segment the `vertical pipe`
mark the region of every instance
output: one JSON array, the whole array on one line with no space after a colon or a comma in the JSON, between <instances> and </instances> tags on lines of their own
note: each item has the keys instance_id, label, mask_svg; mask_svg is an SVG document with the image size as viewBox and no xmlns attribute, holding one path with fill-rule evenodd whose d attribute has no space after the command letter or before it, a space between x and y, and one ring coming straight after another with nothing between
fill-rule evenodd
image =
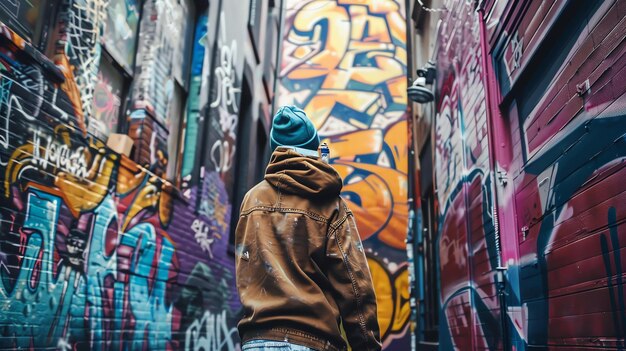
<instances>
[{"instance_id":1,"label":"vertical pipe","mask_svg":"<svg viewBox=\"0 0 626 351\"><path fill-rule=\"evenodd\" d=\"M276 110L276 104L278 87L277 87L279 76L281 70L280 67L282 63L282 47L284 24L284 20L286 9L286 4L287 0L280 0L279 11L279 28L277 42L276 63L274 77L272 99L271 107L270 116L272 116ZM271 124L269 127L271 128Z\"/></svg>"},{"instance_id":2,"label":"vertical pipe","mask_svg":"<svg viewBox=\"0 0 626 351\"><path fill-rule=\"evenodd\" d=\"M508 337L506 297L506 268L502 266L502 252L500 232L500 224L497 216L499 211L497 186L498 186L496 174L497 170L496 154L495 147L497 142L494 127L495 112L498 108L493 99L494 89L498 88L488 77L490 73L488 61L489 55L486 25L484 17L485 14L483 6L483 2L478 9L478 18L480 30L481 63L485 88L486 102L487 124L488 146L490 165L490 173L493 180L492 184L494 188L493 197L493 225L494 225L498 267L496 267L496 285L498 297L500 314L501 332L503 350L507 351L511 349Z\"/></svg>"},{"instance_id":3,"label":"vertical pipe","mask_svg":"<svg viewBox=\"0 0 626 351\"><path fill-rule=\"evenodd\" d=\"M407 226L406 247L409 275L409 302L411 310L409 322L410 323L409 332L411 333L410 337L411 351L415 351L417 346L417 339L416 335L417 331L418 310L417 297L417 281L415 245L419 229L419 223L415 223L417 219L416 208L417 210L416 202L420 193L415 180L416 166L415 159L414 130L412 102L407 101L407 146L409 154L407 169L407 185L409 216ZM410 30L411 17L410 12L411 4L411 0L405 0L406 43L407 57L407 77L409 86L412 82L410 80L410 73L414 71L413 60L408 58L414 55L412 30Z\"/></svg>"}]
</instances>

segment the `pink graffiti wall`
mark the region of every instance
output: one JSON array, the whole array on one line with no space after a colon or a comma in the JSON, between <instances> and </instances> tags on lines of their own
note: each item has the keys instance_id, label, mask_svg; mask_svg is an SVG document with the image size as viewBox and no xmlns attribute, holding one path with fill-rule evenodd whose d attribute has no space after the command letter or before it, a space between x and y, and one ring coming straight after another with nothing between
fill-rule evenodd
<instances>
[{"instance_id":1,"label":"pink graffiti wall","mask_svg":"<svg viewBox=\"0 0 626 351\"><path fill-rule=\"evenodd\" d=\"M439 271L441 312L439 349L540 349L573 350L592 348L621 349L626 346L626 305L623 285L626 207L625 203L626 117L626 7L622 1L561 2L557 1L509 3L488 1L475 8L473 4L461 1L447 2L438 36L436 98L434 169L439 210ZM498 291L495 270L499 266L506 267L504 291Z\"/></svg>"},{"instance_id":2,"label":"pink graffiti wall","mask_svg":"<svg viewBox=\"0 0 626 351\"><path fill-rule=\"evenodd\" d=\"M499 264L499 255L495 245L495 232L493 216L493 182L490 171L490 167L487 108L478 16L470 5L460 2L443 15L443 23L440 30L437 58L436 106L434 166L439 222L438 231L439 264L441 284L440 296L441 306L441 345L450 344L462 348L495 348L500 344L497 335L499 306L494 281L494 273ZM468 23L458 27L457 23Z\"/></svg>"}]
</instances>

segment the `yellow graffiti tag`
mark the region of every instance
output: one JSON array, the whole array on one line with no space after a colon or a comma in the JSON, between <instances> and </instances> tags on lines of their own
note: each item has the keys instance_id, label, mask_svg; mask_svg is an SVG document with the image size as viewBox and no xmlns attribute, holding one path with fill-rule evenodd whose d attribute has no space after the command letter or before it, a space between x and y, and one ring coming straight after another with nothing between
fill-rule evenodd
<instances>
[{"instance_id":1,"label":"yellow graffiti tag","mask_svg":"<svg viewBox=\"0 0 626 351\"><path fill-rule=\"evenodd\" d=\"M348 108L359 113L373 116L386 114L389 104L396 104L406 106L406 48L395 43L405 44L405 23L397 3L391 0L361 1L337 0L339 1L320 0L308 2L293 15L292 29L288 32L285 47L285 58L280 76L294 81L316 79L322 79L321 84L316 82L315 88L310 90L302 85L302 90L305 94L296 93L291 96L281 97L281 101L298 103L308 96L309 100L303 107L315 125L323 130L334 109L339 106ZM354 128L365 129L369 127L367 123L353 119L348 121ZM379 89L349 88L350 85L360 87L376 87Z\"/></svg>"},{"instance_id":2,"label":"yellow graffiti tag","mask_svg":"<svg viewBox=\"0 0 626 351\"><path fill-rule=\"evenodd\" d=\"M402 332L407 327L411 311L410 308L408 287L409 281L407 266L403 265L398 271L391 274L378 260L368 257L368 263L372 277L375 283L374 285L378 308L378 320L382 338L390 334L396 334Z\"/></svg>"},{"instance_id":3,"label":"yellow graffiti tag","mask_svg":"<svg viewBox=\"0 0 626 351\"><path fill-rule=\"evenodd\" d=\"M402 121L390 127L384 135L381 130L372 129L350 133L342 136L324 140L333 152L333 156L338 158L334 161L334 166L343 179L347 180L343 190L344 194L356 193L359 197L358 202L348 196L344 196L350 207L356 215L359 232L363 240L377 233L380 240L392 247L401 249L405 247L406 228L408 224L407 179L406 175L408 154L406 146L406 121ZM382 160L377 164L369 164L356 161L360 155L377 154L382 153L383 147L390 149L390 160ZM367 175L354 178L349 177L357 171ZM397 168L390 168L391 163L395 164Z\"/></svg>"},{"instance_id":4,"label":"yellow graffiti tag","mask_svg":"<svg viewBox=\"0 0 626 351\"><path fill-rule=\"evenodd\" d=\"M106 194L116 159L116 155L107 155L101 142L92 143L89 147L74 144L71 137L74 130L62 125L55 127L54 133L49 135L45 131L31 130L32 138L30 142L15 149L5 169L5 197L10 197L11 186L21 186L18 190L24 191L23 185L28 183L30 179L23 179L26 171L36 171L43 176L51 176L52 184L59 189L72 214L77 217L80 212L93 210L102 200ZM97 150L96 154L92 156L91 150Z\"/></svg>"},{"instance_id":5,"label":"yellow graffiti tag","mask_svg":"<svg viewBox=\"0 0 626 351\"><path fill-rule=\"evenodd\" d=\"M127 210L121 229L127 231L133 219L144 210L148 210L152 212L157 212L159 220L162 226L166 227L171 221L174 200L172 195L173 189L173 185L167 182L131 161L127 157L122 157L122 161L118 171L118 176L116 184L116 191L118 195L123 198L130 196L132 200Z\"/></svg>"}]
</instances>

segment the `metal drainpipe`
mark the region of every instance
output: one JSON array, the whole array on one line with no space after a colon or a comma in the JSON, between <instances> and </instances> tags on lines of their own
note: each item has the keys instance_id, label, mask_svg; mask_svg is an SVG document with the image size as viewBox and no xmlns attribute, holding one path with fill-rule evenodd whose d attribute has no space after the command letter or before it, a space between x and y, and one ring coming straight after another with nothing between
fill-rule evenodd
<instances>
[{"instance_id":1,"label":"metal drainpipe","mask_svg":"<svg viewBox=\"0 0 626 351\"><path fill-rule=\"evenodd\" d=\"M496 269L496 285L499 303L503 350L507 351L511 350L510 341L508 337L507 316L506 285L506 274L507 268L502 265L502 250L500 236L500 224L498 218L498 198L497 189L498 183L496 177L497 167L495 147L496 136L493 132L494 110L498 108L493 99L492 83L488 77L490 73L488 62L489 54L487 45L488 41L486 28L486 24L484 18L484 2L481 2L477 10L479 18L480 35L481 59L485 89L486 100L487 106L486 111L488 119L487 128L487 133L489 137L489 157L494 189L493 200L493 220L497 252L498 266Z\"/></svg>"},{"instance_id":2,"label":"metal drainpipe","mask_svg":"<svg viewBox=\"0 0 626 351\"><path fill-rule=\"evenodd\" d=\"M276 110L276 104L278 87L277 87L279 76L281 70L280 67L282 63L282 46L284 25L286 8L285 3L286 5L287 0L280 0L279 11L279 28L277 42L276 63L274 75L273 80L273 90L271 107L270 116L272 116ZM271 124L269 127L271 128Z\"/></svg>"},{"instance_id":3,"label":"metal drainpipe","mask_svg":"<svg viewBox=\"0 0 626 351\"><path fill-rule=\"evenodd\" d=\"M416 231L420 229L417 221L416 205L416 201L419 201L419 189L416 189L415 178L416 158L414 139L415 130L413 116L414 118L413 104L407 97L407 128L408 144L407 144L409 155L407 169L407 184L409 215L407 226L407 236L405 240L407 259L409 274L409 303L411 311L409 319L410 347L411 351L415 351L417 347L418 317L417 291L416 287L417 283L416 260L415 247ZM409 11L411 7L410 0L405 0L406 36L406 49L410 56L414 55L413 46L413 41L415 38L410 34L411 17ZM410 73L414 70L412 57L407 56L407 77L409 86L412 83Z\"/></svg>"}]
</instances>

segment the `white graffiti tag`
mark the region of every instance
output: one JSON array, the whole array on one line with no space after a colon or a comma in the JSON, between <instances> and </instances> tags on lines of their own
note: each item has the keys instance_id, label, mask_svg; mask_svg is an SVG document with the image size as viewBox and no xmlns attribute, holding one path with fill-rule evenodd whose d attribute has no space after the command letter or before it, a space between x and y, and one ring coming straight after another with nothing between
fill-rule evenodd
<instances>
[{"instance_id":1,"label":"white graffiti tag","mask_svg":"<svg viewBox=\"0 0 626 351\"><path fill-rule=\"evenodd\" d=\"M57 350L60 351L70 351L72 350L72 346L68 341L70 336L68 332L68 334L67 337L63 337L59 338L57 345Z\"/></svg>"},{"instance_id":2,"label":"white graffiti tag","mask_svg":"<svg viewBox=\"0 0 626 351\"><path fill-rule=\"evenodd\" d=\"M211 247L215 240L215 237L211 235L210 230L210 226L204 222L198 219L195 219L192 224L191 229L193 230L196 241L199 244L203 251L208 252L209 258L213 259L213 255Z\"/></svg>"},{"instance_id":3,"label":"white graffiti tag","mask_svg":"<svg viewBox=\"0 0 626 351\"><path fill-rule=\"evenodd\" d=\"M186 332L185 350L192 350L197 351L201 350L208 351L220 351L224 349L231 351L235 350L236 344L234 339L238 329L232 327L230 329L227 323L226 311L222 311L218 316L209 311L205 311L203 317L199 320L194 321L189 327Z\"/></svg>"},{"instance_id":4,"label":"white graffiti tag","mask_svg":"<svg viewBox=\"0 0 626 351\"><path fill-rule=\"evenodd\" d=\"M88 174L88 164L86 158L87 149L81 146L73 149L69 146L58 141L54 140L52 136L47 136L39 130L35 130L33 140L33 160L35 164L43 169L47 169L48 166L56 167L56 169L64 171L79 179L84 179Z\"/></svg>"},{"instance_id":5,"label":"white graffiti tag","mask_svg":"<svg viewBox=\"0 0 626 351\"><path fill-rule=\"evenodd\" d=\"M99 24L103 22L106 27L107 9L109 4L109 0L85 0L68 2L73 5L67 8L68 13L63 15L69 18L68 30L66 39L67 53L71 63L75 68L75 77L80 93L83 111L86 117L92 117L92 102L97 81L98 68L101 54L100 45L100 34L105 30L99 28Z\"/></svg>"},{"instance_id":6,"label":"white graffiti tag","mask_svg":"<svg viewBox=\"0 0 626 351\"><path fill-rule=\"evenodd\" d=\"M231 112L238 113L236 94L240 92L241 88L237 87L237 79L235 65L238 48L236 40L232 40L228 46L226 35L224 12L221 15L221 28L219 53L220 53L218 64L214 71L217 81L216 99L209 105L213 108L220 106L226 108L230 108Z\"/></svg>"},{"instance_id":7,"label":"white graffiti tag","mask_svg":"<svg viewBox=\"0 0 626 351\"><path fill-rule=\"evenodd\" d=\"M232 168L236 147L235 145L231 145L227 140L217 140L214 144L211 149L211 159L215 167L216 172L221 173L226 173Z\"/></svg>"}]
</instances>

